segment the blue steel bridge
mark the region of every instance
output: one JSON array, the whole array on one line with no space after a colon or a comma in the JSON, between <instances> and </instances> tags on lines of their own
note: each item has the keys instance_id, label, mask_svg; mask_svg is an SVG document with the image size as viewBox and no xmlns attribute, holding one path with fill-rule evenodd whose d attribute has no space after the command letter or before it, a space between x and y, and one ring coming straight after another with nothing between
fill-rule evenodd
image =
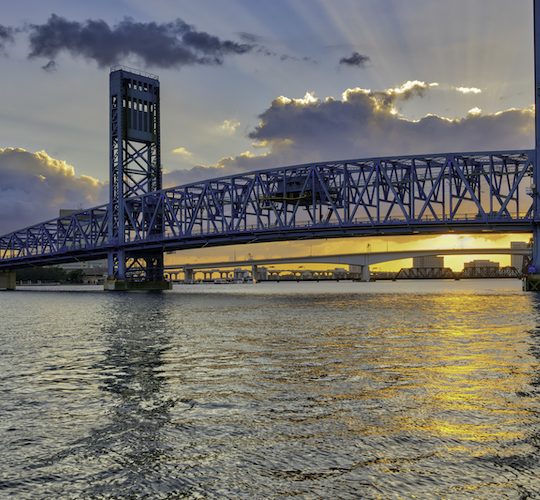
<instances>
[{"instance_id":1,"label":"blue steel bridge","mask_svg":"<svg viewBox=\"0 0 540 500\"><path fill-rule=\"evenodd\" d=\"M112 252L124 251L127 262L126 276L144 280L144 257L146 252L160 252L221 245L350 236L430 234L441 233L530 232L534 217L532 190L535 151L507 151L496 153L469 153L363 159L292 166L224 177L129 197L124 200L125 231L122 243L110 238L111 205L106 204L35 225L0 237L0 270L81 260L106 258Z\"/></svg>"},{"instance_id":2,"label":"blue steel bridge","mask_svg":"<svg viewBox=\"0 0 540 500\"><path fill-rule=\"evenodd\" d=\"M160 125L160 83L157 76L117 66L111 70L109 103L110 151L109 166L110 186L109 203L37 224L0 237L0 287L14 288L14 271L19 268L56 264L79 260L108 259L107 289L166 288L170 285L164 280L164 251L248 243L356 236L498 232L503 233L533 233L532 271L540 267L540 196L537 190L540 174L536 159L540 143L540 115L536 113L536 149L529 150L447 153L316 162L234 175L163 189L162 183ZM540 107L540 0L534 0L536 109ZM536 275L534 283L530 288L540 288L540 275Z\"/></svg>"},{"instance_id":3,"label":"blue steel bridge","mask_svg":"<svg viewBox=\"0 0 540 500\"><path fill-rule=\"evenodd\" d=\"M0 269L104 258L112 251L123 250L129 259L149 250L167 251L231 244L352 236L431 234L437 233L530 232L534 216L532 190L534 151L508 151L496 153L469 153L363 159L292 166L224 177L129 197L124 200L125 230L122 243L110 238L111 206L106 204L35 225L0 237Z\"/></svg>"}]
</instances>

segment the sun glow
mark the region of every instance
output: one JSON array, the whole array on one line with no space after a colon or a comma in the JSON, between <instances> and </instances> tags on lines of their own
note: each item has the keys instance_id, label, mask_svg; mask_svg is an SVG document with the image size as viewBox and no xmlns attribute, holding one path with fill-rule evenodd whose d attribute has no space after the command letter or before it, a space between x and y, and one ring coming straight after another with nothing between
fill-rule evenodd
<instances>
[{"instance_id":1,"label":"sun glow","mask_svg":"<svg viewBox=\"0 0 540 500\"><path fill-rule=\"evenodd\" d=\"M325 239L297 242L293 241L239 245L224 247L192 250L180 252L167 256L167 264L194 263L287 257L334 255L352 253L367 253L418 250L428 250L471 249L470 254L462 255L445 256L445 265L455 271L461 271L465 262L478 258L500 262L501 266L510 266L510 255L488 255L484 254L480 257L474 253L474 249L497 248L507 248L513 241L529 242L530 234L491 234L479 235L445 234L432 236L416 236L345 238ZM373 265L374 269L382 271L396 271L404 267L410 267L412 258ZM328 264L309 264L310 269L326 269L332 266ZM286 264L287 269L299 268L302 264Z\"/></svg>"}]
</instances>

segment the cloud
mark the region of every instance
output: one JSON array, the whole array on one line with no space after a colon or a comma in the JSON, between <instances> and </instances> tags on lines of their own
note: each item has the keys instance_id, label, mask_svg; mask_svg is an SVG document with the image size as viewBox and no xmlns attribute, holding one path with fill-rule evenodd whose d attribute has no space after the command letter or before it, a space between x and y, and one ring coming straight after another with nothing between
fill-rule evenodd
<instances>
[{"instance_id":1,"label":"cloud","mask_svg":"<svg viewBox=\"0 0 540 500\"><path fill-rule=\"evenodd\" d=\"M106 21L89 19L83 22L71 21L53 13L45 24L33 24L29 26L30 58L43 57L53 61L60 53L65 52L96 61L100 67L106 67L120 62L130 57L135 57L147 67L169 68L190 65L219 65L223 63L226 56L234 54L245 54L254 48L253 44L224 40L196 29L179 18L168 23L145 22L137 22L130 18L125 18L114 26L109 26Z\"/></svg>"},{"instance_id":2,"label":"cloud","mask_svg":"<svg viewBox=\"0 0 540 500\"><path fill-rule=\"evenodd\" d=\"M253 44L258 44L262 41L262 37L259 36L252 33L244 32L239 32L237 33L241 40L248 43Z\"/></svg>"},{"instance_id":3,"label":"cloud","mask_svg":"<svg viewBox=\"0 0 540 500\"><path fill-rule=\"evenodd\" d=\"M13 28L1 25L0 26L0 51L1 51L5 50L5 46L9 43L12 43L14 40L13 34L14 32Z\"/></svg>"},{"instance_id":4,"label":"cloud","mask_svg":"<svg viewBox=\"0 0 540 500\"><path fill-rule=\"evenodd\" d=\"M219 127L220 131L228 135L233 135L236 131L239 126L240 126L240 122L236 120L224 120Z\"/></svg>"},{"instance_id":5,"label":"cloud","mask_svg":"<svg viewBox=\"0 0 540 500\"><path fill-rule=\"evenodd\" d=\"M233 173L300 163L379 156L468 151L532 148L534 133L534 109L511 109L486 115L479 109L474 108L464 117L451 119L431 114L415 121L397 113L396 108L402 101L423 96L439 84L411 81L393 88L375 91L359 88L346 89L340 99L329 97L321 99L309 92L302 98L277 97L259 117L259 123L248 135L254 142L254 147L266 148L266 152L259 155L248 153L223 158L213 165L196 167L186 171L170 172L169 179L177 184Z\"/></svg>"},{"instance_id":6,"label":"cloud","mask_svg":"<svg viewBox=\"0 0 540 500\"><path fill-rule=\"evenodd\" d=\"M478 94L482 93L482 89L473 87L453 87L454 90L460 93L465 94Z\"/></svg>"},{"instance_id":7,"label":"cloud","mask_svg":"<svg viewBox=\"0 0 540 500\"><path fill-rule=\"evenodd\" d=\"M316 64L316 60L308 56L297 56L281 53L268 48L267 46L262 43L266 40L262 37L248 32L238 32L237 34L241 40L253 46L253 52L266 56L279 58L279 60L283 62L287 61L300 62L304 62Z\"/></svg>"},{"instance_id":8,"label":"cloud","mask_svg":"<svg viewBox=\"0 0 540 500\"><path fill-rule=\"evenodd\" d=\"M173 154L178 155L183 157L188 158L193 156L192 152L187 149L188 148L182 147L178 147L172 150L172 152Z\"/></svg>"},{"instance_id":9,"label":"cloud","mask_svg":"<svg viewBox=\"0 0 540 500\"><path fill-rule=\"evenodd\" d=\"M86 208L107 202L107 190L105 184L89 176L77 176L73 167L64 161L52 158L44 151L32 153L20 148L0 148L0 215L0 235L15 230L56 217L61 208L71 209Z\"/></svg>"},{"instance_id":10,"label":"cloud","mask_svg":"<svg viewBox=\"0 0 540 500\"><path fill-rule=\"evenodd\" d=\"M53 60L51 60L43 66L42 67L43 70L50 73L55 72L57 69L57 65L55 61Z\"/></svg>"},{"instance_id":11,"label":"cloud","mask_svg":"<svg viewBox=\"0 0 540 500\"><path fill-rule=\"evenodd\" d=\"M342 65L354 66L359 67L363 67L370 61L370 57L357 52L353 52L349 57L344 57L340 59L339 64Z\"/></svg>"}]
</instances>

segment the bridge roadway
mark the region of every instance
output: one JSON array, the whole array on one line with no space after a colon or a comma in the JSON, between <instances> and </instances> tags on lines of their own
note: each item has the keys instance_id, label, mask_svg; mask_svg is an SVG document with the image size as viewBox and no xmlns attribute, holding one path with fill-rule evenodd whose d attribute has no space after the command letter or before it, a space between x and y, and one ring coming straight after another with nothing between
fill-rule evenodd
<instances>
[{"instance_id":1,"label":"bridge roadway","mask_svg":"<svg viewBox=\"0 0 540 500\"><path fill-rule=\"evenodd\" d=\"M369 265L416 257L425 256L478 255L515 255L530 256L532 252L530 248L482 248L480 249L443 249L421 250L405 250L381 252L372 252L326 255L315 256L311 255L288 257L226 261L221 261L165 266L165 270L169 275L184 272L186 281L193 281L195 271L201 270L244 267L251 267L254 275L258 266L290 264L297 263L308 263L342 265L353 265L362 267L362 277L365 281L369 281Z\"/></svg>"}]
</instances>

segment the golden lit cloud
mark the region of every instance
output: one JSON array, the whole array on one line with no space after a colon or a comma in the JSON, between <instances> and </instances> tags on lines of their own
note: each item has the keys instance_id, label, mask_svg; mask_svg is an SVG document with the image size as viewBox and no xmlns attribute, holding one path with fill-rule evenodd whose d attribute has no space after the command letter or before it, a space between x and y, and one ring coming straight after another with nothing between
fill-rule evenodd
<instances>
[{"instance_id":1,"label":"golden lit cloud","mask_svg":"<svg viewBox=\"0 0 540 500\"><path fill-rule=\"evenodd\" d=\"M46 151L30 152L20 148L0 148L0 213L4 214L0 219L0 234L58 216L58 211L63 208L72 209L86 208L106 201L106 185L97 179L87 175L78 176L73 166L65 161L51 157Z\"/></svg>"},{"instance_id":2,"label":"golden lit cloud","mask_svg":"<svg viewBox=\"0 0 540 500\"><path fill-rule=\"evenodd\" d=\"M224 120L219 127L220 131L228 135L233 135L236 131L240 125L240 122L236 120Z\"/></svg>"},{"instance_id":3,"label":"golden lit cloud","mask_svg":"<svg viewBox=\"0 0 540 500\"><path fill-rule=\"evenodd\" d=\"M401 86L394 88L389 89L385 92L390 95L401 95L408 94L414 91L426 90L430 88L434 88L439 86L439 83L435 82L431 83L427 83L422 81L415 80L413 81L408 81L404 83Z\"/></svg>"},{"instance_id":4,"label":"golden lit cloud","mask_svg":"<svg viewBox=\"0 0 540 500\"><path fill-rule=\"evenodd\" d=\"M473 87L454 87L454 89L458 92L466 95L467 94L478 94L482 93L482 89L477 88Z\"/></svg>"},{"instance_id":5,"label":"golden lit cloud","mask_svg":"<svg viewBox=\"0 0 540 500\"><path fill-rule=\"evenodd\" d=\"M283 96L278 96L273 102L279 105L284 105L293 104L299 106L308 106L318 102L319 100L315 95L313 91L307 91L303 98L290 98Z\"/></svg>"},{"instance_id":6,"label":"golden lit cloud","mask_svg":"<svg viewBox=\"0 0 540 500\"><path fill-rule=\"evenodd\" d=\"M468 114L474 116L478 116L482 114L482 110L480 108L476 107L472 108L468 111Z\"/></svg>"},{"instance_id":7,"label":"golden lit cloud","mask_svg":"<svg viewBox=\"0 0 540 500\"><path fill-rule=\"evenodd\" d=\"M173 154L181 156L187 158L189 158L193 156L192 152L190 152L187 148L183 147L178 147L172 150L172 152Z\"/></svg>"},{"instance_id":8,"label":"golden lit cloud","mask_svg":"<svg viewBox=\"0 0 540 500\"><path fill-rule=\"evenodd\" d=\"M317 98L313 92L307 91L303 98L277 97L265 111L259 115L259 123L247 136L252 142L253 151L268 150L261 154L240 154L223 157L215 164L200 165L191 169L170 173L170 181L179 184L200 180L217 175L222 176L231 173L246 172L283 165L291 165L330 159L354 158L454 151L474 151L530 148L534 134L534 109L527 108L485 113L478 107L474 107L464 116L450 118L429 112L420 118L406 116L400 105L408 100L421 98L432 92L453 91L451 85L417 80L410 80L394 87L378 90L357 87L345 89L340 97Z\"/></svg>"}]
</instances>

